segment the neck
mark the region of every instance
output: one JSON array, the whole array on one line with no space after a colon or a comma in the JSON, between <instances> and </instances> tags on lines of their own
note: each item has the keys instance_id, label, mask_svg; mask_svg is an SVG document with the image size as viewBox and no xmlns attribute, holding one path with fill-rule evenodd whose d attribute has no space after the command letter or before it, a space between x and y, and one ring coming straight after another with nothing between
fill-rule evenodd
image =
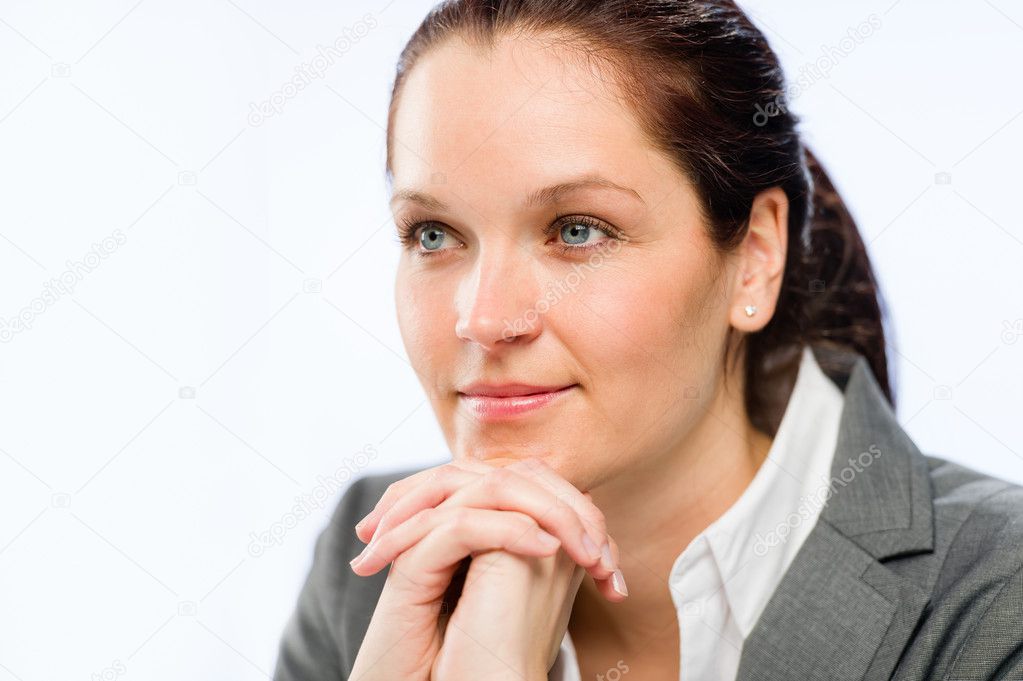
<instances>
[{"instance_id":1,"label":"neck","mask_svg":"<svg viewBox=\"0 0 1023 681\"><path fill-rule=\"evenodd\" d=\"M642 649L655 635L676 632L677 617L667 581L675 559L696 536L721 515L740 497L765 459L773 439L751 427L740 398L741 391L719 390L716 398L680 446L643 466L591 490L595 504L605 513L609 531L619 545L621 567L629 588L629 598L618 604L609 603L597 591L590 579L584 580L576 597L570 629L573 639L585 637L628 650Z\"/></svg>"}]
</instances>

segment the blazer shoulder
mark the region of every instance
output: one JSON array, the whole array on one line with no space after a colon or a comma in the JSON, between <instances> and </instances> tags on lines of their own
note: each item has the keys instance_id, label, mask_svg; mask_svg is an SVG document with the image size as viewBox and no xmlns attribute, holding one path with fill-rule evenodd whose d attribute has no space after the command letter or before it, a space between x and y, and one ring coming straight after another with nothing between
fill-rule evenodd
<instances>
[{"instance_id":1,"label":"blazer shoulder","mask_svg":"<svg viewBox=\"0 0 1023 681\"><path fill-rule=\"evenodd\" d=\"M932 659L944 659L951 678L1023 678L1023 636L1018 623L1023 620L1023 486L938 456L926 455L931 480L936 553L934 580L929 608L944 621L940 637L931 631L934 640L945 640L949 645L946 649L932 651Z\"/></svg>"},{"instance_id":2,"label":"blazer shoulder","mask_svg":"<svg viewBox=\"0 0 1023 681\"><path fill-rule=\"evenodd\" d=\"M946 544L949 550L964 558L970 557L970 563L964 562L964 566L979 561L991 562L1000 559L1006 562L1006 568L1023 565L1023 485L1007 480L937 456L927 455L926 459L930 473L937 545Z\"/></svg>"},{"instance_id":3,"label":"blazer shoulder","mask_svg":"<svg viewBox=\"0 0 1023 681\"><path fill-rule=\"evenodd\" d=\"M1009 538L1020 538L1023 534L1023 525L1019 522L1023 517L1023 485L935 455L924 455L929 468L932 491L932 502L936 511L945 510L947 515L966 520L979 514L985 525L1009 532Z\"/></svg>"}]
</instances>

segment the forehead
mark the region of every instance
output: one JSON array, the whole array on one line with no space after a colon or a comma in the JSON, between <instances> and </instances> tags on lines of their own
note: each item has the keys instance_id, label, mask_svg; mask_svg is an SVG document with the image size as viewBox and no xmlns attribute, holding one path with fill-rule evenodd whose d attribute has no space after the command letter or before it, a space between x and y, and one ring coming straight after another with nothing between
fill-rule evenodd
<instances>
[{"instance_id":1,"label":"forehead","mask_svg":"<svg viewBox=\"0 0 1023 681\"><path fill-rule=\"evenodd\" d=\"M606 174L642 181L634 175L650 168L653 152L631 110L619 96L617 86L595 60L586 60L577 49L546 38L519 36L501 38L492 48L471 46L456 36L424 55L408 75L395 112L392 133L392 169L397 185L426 184L438 174L463 181L494 179L509 189L521 183L533 187L540 180L596 170Z\"/></svg>"}]
</instances>

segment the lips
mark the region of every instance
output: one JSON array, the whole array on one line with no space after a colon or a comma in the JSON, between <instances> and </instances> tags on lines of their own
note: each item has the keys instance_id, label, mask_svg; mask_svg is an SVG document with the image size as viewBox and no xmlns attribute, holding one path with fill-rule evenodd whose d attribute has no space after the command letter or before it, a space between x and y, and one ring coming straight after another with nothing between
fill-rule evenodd
<instances>
[{"instance_id":1,"label":"lips","mask_svg":"<svg viewBox=\"0 0 1023 681\"><path fill-rule=\"evenodd\" d=\"M474 384L459 392L459 398L465 405L473 416L483 421L497 421L513 419L560 402L577 387L577 384L557 386L541 386L522 384L487 385Z\"/></svg>"},{"instance_id":2,"label":"lips","mask_svg":"<svg viewBox=\"0 0 1023 681\"><path fill-rule=\"evenodd\" d=\"M472 396L501 397L516 397L553 392L569 387L570 384L548 386L534 385L521 383L491 384L475 383L460 391L460 394Z\"/></svg>"}]
</instances>

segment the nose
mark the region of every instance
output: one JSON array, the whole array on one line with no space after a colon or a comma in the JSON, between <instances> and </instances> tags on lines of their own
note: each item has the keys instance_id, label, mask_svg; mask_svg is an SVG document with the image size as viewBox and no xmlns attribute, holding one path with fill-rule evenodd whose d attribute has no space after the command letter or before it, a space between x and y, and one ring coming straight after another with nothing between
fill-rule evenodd
<instances>
[{"instance_id":1,"label":"nose","mask_svg":"<svg viewBox=\"0 0 1023 681\"><path fill-rule=\"evenodd\" d=\"M455 331L458 338L478 344L489 353L513 343L518 344L526 343L538 336L542 329L542 313L547 310L537 296L538 286L532 271L530 255L508 238L503 244L490 244L488 250L481 249L476 262L459 287L457 304L458 314Z\"/></svg>"}]
</instances>

